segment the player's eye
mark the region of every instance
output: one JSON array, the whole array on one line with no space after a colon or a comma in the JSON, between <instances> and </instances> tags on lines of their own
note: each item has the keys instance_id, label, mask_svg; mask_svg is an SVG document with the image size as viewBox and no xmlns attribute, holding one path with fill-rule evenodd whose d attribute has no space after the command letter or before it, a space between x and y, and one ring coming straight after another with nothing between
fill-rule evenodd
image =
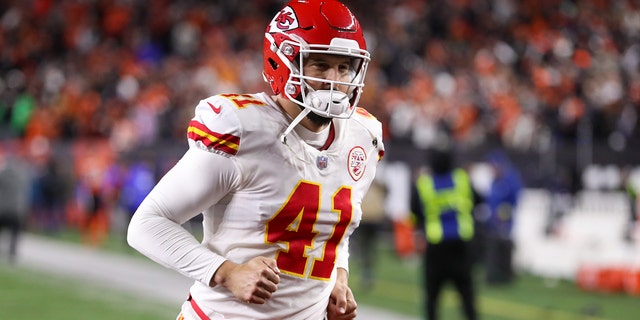
<instances>
[{"instance_id":1,"label":"player's eye","mask_svg":"<svg viewBox=\"0 0 640 320\"><path fill-rule=\"evenodd\" d=\"M339 65L339 70L341 74L348 74L351 70L351 64L349 63L344 63Z\"/></svg>"}]
</instances>

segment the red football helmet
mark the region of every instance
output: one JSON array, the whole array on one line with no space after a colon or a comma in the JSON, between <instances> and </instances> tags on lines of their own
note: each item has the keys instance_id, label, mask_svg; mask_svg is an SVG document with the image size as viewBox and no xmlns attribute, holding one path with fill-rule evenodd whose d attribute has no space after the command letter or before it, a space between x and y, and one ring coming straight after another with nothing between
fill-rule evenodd
<instances>
[{"instance_id":1,"label":"red football helmet","mask_svg":"<svg viewBox=\"0 0 640 320\"><path fill-rule=\"evenodd\" d=\"M348 8L338 0L300 0L290 2L275 16L266 29L264 41L264 67L263 76L275 94L283 94L292 101L305 108L304 115L310 111L327 118L349 118L357 106L364 84L364 78L370 57L359 22ZM347 82L315 78L303 74L304 59L312 53L332 54L351 57L351 80ZM329 90L314 90L306 83L310 80L331 84ZM348 88L347 94L336 89L338 85Z\"/></svg>"}]
</instances>

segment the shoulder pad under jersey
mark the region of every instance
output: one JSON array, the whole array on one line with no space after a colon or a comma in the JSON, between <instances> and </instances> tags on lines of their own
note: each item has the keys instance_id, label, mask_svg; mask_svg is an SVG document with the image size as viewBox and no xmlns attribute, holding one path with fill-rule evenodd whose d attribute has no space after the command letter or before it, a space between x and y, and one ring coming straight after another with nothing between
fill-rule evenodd
<instances>
[{"instance_id":1,"label":"shoulder pad under jersey","mask_svg":"<svg viewBox=\"0 0 640 320\"><path fill-rule=\"evenodd\" d=\"M366 128L375 140L376 141L379 155L379 160L383 158L384 152L384 145L382 139L382 123L373 115L363 108L357 107L351 118Z\"/></svg>"},{"instance_id":2,"label":"shoulder pad under jersey","mask_svg":"<svg viewBox=\"0 0 640 320\"><path fill-rule=\"evenodd\" d=\"M232 156L236 155L240 147L243 131L242 123L238 115L238 111L251 105L265 105L265 102L256 98L256 96L247 94L220 94L201 100L195 109L195 114L189 124L187 135L190 147L198 147L207 151L227 156Z\"/></svg>"}]
</instances>

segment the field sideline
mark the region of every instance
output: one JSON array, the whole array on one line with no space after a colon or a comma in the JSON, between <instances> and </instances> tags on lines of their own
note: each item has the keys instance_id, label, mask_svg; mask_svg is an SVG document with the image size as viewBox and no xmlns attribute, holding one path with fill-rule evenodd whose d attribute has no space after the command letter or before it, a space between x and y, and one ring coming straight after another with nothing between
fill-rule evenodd
<instances>
[{"instance_id":1,"label":"field sideline","mask_svg":"<svg viewBox=\"0 0 640 320\"><path fill-rule=\"evenodd\" d=\"M53 313L45 312L46 316L14 317L18 319L96 319L100 320L123 319L171 319L175 317L186 296L193 281L172 270L167 269L155 263L127 248L109 249L92 248L56 238L44 237L30 234L23 239L18 263L10 268L0 261L0 298L7 297L4 301L0 301L0 311L11 310L19 311L23 308L33 311L49 310ZM414 318L373 306L362 305L359 311L362 319L377 320L416 320ZM147 305L147 300L162 306L162 316L158 318L158 313L135 316L126 316L128 310L139 312L138 307ZM97 315L69 318L68 313L73 311L76 305L90 314L93 310ZM32 289L30 293L24 293L21 298L15 298L13 291L20 292L23 288ZM10 281L2 282L2 277L13 280L14 284ZM122 304L113 304L113 300L118 300ZM4 308L5 304L18 307ZM100 294L85 294L96 291ZM100 311L109 308L109 313ZM40 283L39 278L46 279ZM54 306L68 306L63 308Z\"/></svg>"},{"instance_id":2,"label":"field sideline","mask_svg":"<svg viewBox=\"0 0 640 320\"><path fill-rule=\"evenodd\" d=\"M174 315L177 311L167 304L155 301L142 299L122 292L106 290L101 286L61 276L55 276L34 270L12 267L3 262L0 266L0 308L2 315L2 319L13 319L84 320L88 319L101 320L133 319L140 320L173 319L165 315Z\"/></svg>"}]
</instances>

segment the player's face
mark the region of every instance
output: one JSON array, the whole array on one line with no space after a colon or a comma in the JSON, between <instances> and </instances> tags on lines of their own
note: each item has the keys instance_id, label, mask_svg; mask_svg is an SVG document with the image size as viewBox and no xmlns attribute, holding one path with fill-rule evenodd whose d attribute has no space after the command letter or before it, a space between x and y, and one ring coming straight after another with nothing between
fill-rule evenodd
<instances>
[{"instance_id":1,"label":"player's face","mask_svg":"<svg viewBox=\"0 0 640 320\"><path fill-rule=\"evenodd\" d=\"M314 53L309 55L305 62L304 69L304 75L316 78L334 81L351 82L354 72L352 65L352 59L348 57L336 55ZM315 90L330 90L330 84L325 82L307 80L307 83ZM339 85L335 88L346 93L349 88L345 85Z\"/></svg>"}]
</instances>

